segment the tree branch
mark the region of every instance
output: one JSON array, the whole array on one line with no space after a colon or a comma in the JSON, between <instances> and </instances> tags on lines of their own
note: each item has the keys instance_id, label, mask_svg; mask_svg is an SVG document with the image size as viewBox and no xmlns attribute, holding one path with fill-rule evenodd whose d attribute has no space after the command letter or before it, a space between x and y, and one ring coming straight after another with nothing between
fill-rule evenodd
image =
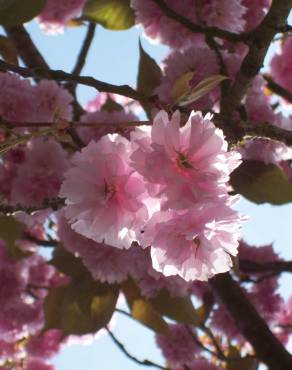
<instances>
[{"instance_id":1,"label":"tree branch","mask_svg":"<svg viewBox=\"0 0 292 370\"><path fill-rule=\"evenodd\" d=\"M79 75L85 65L87 56L90 49L90 47L94 38L96 28L96 24L94 23L89 23L86 36L85 38L81 49L75 66L71 73L74 75Z\"/></svg>"},{"instance_id":2,"label":"tree branch","mask_svg":"<svg viewBox=\"0 0 292 370\"><path fill-rule=\"evenodd\" d=\"M269 75L265 74L263 76L264 78L267 82L267 87L273 92L281 97L285 99L290 103L292 103L292 93L284 88L280 85L275 82Z\"/></svg>"},{"instance_id":3,"label":"tree branch","mask_svg":"<svg viewBox=\"0 0 292 370\"><path fill-rule=\"evenodd\" d=\"M272 272L278 274L282 273L283 272L292 272L292 261L278 261L262 263L246 260L240 260L239 258L239 269L244 272L249 273L257 273Z\"/></svg>"},{"instance_id":4,"label":"tree branch","mask_svg":"<svg viewBox=\"0 0 292 370\"><path fill-rule=\"evenodd\" d=\"M3 204L5 203L0 203L0 214L8 215L12 215L18 212L24 212L28 214L32 214L38 211L47 209L51 209L54 211L56 211L61 208L65 205L65 200L62 198L57 198L55 199L45 199L41 205L37 206L30 206L18 204L14 206L15 205Z\"/></svg>"},{"instance_id":5,"label":"tree branch","mask_svg":"<svg viewBox=\"0 0 292 370\"><path fill-rule=\"evenodd\" d=\"M233 279L229 273L222 274L219 274L209 280L209 284L212 289L219 299L224 305L240 331L250 343L253 347L260 361L264 362L268 367L274 370L286 370L292 368L292 357L269 329L266 323L261 317L246 296L243 291Z\"/></svg>"},{"instance_id":6,"label":"tree branch","mask_svg":"<svg viewBox=\"0 0 292 370\"><path fill-rule=\"evenodd\" d=\"M135 357L128 352L123 344L123 343L120 342L110 330L106 327L107 332L113 341L117 346L125 355L128 358L138 364L143 366L154 367L158 369L167 370L169 369L150 361L148 360L140 360Z\"/></svg>"},{"instance_id":7,"label":"tree branch","mask_svg":"<svg viewBox=\"0 0 292 370\"><path fill-rule=\"evenodd\" d=\"M156 3L166 16L175 21L179 23L189 30L194 33L202 33L213 37L217 37L228 40L233 42L240 41L246 41L249 37L249 33L236 34L216 27L210 27L201 25L194 23L187 18L179 14L168 6L165 0L153 0L154 3Z\"/></svg>"},{"instance_id":8,"label":"tree branch","mask_svg":"<svg viewBox=\"0 0 292 370\"><path fill-rule=\"evenodd\" d=\"M266 54L275 34L279 32L279 28L286 26L286 20L290 12L292 4L292 0L274 0L268 13L262 22L251 34L251 39L249 51L245 58L237 75L233 85L226 96L222 96L221 116L223 120L230 121L232 118L232 114L239 106L249 86L254 78L262 67Z\"/></svg>"},{"instance_id":9,"label":"tree branch","mask_svg":"<svg viewBox=\"0 0 292 370\"><path fill-rule=\"evenodd\" d=\"M113 85L96 79L92 77L86 76L80 76L67 73L61 70L49 70L49 73L41 68L32 69L16 66L6 62L0 59L0 70L5 71L11 71L16 73L24 77L30 77L44 79L48 79L63 82L72 82L95 88L97 90L101 92L113 93L125 96L138 101L148 101L149 98L138 92L134 89L127 85Z\"/></svg>"},{"instance_id":10,"label":"tree branch","mask_svg":"<svg viewBox=\"0 0 292 370\"><path fill-rule=\"evenodd\" d=\"M19 55L26 66L33 69L36 68L40 68L44 70L49 70L49 66L39 51L36 47L31 39L29 34L26 30L22 25L17 25L19 26L7 27L4 28L7 35L11 39L15 46L17 50Z\"/></svg>"}]
</instances>

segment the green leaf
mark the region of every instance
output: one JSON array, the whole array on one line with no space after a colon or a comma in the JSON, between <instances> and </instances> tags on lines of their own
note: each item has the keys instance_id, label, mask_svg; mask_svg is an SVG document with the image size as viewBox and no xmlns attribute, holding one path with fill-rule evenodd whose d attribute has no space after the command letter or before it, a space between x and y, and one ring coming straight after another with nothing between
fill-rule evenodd
<instances>
[{"instance_id":1,"label":"green leaf","mask_svg":"<svg viewBox=\"0 0 292 370\"><path fill-rule=\"evenodd\" d=\"M253 357L240 357L240 352L238 348L234 346L230 345L228 351L227 358L233 359L231 360L226 362L226 370L257 370L258 366L258 361ZM234 359L238 358L238 360Z\"/></svg>"},{"instance_id":2,"label":"green leaf","mask_svg":"<svg viewBox=\"0 0 292 370\"><path fill-rule=\"evenodd\" d=\"M135 21L134 11L130 6L130 0L88 0L86 4L84 9L82 18L100 24L104 27L113 30L124 30L128 29L134 25Z\"/></svg>"},{"instance_id":3,"label":"green leaf","mask_svg":"<svg viewBox=\"0 0 292 370\"><path fill-rule=\"evenodd\" d=\"M53 257L50 261L50 265L51 264L57 268L66 275L70 277L77 278L84 276L89 276L89 273L85 266L80 258L76 257L71 253L66 250L60 245L58 245L55 249L53 253Z\"/></svg>"},{"instance_id":4,"label":"green leaf","mask_svg":"<svg viewBox=\"0 0 292 370\"><path fill-rule=\"evenodd\" d=\"M123 111L123 107L109 96L108 96L106 101L104 105L103 105L101 109L106 111L108 112Z\"/></svg>"},{"instance_id":5,"label":"green leaf","mask_svg":"<svg viewBox=\"0 0 292 370\"><path fill-rule=\"evenodd\" d=\"M155 298L150 300L156 310L160 312L161 314L170 318L178 322L185 324L190 324L196 326L200 326L204 321L205 317L203 317L201 311L197 311L194 307L190 298L187 297L185 298L178 297L172 298L166 290L162 290L159 295Z\"/></svg>"},{"instance_id":6,"label":"green leaf","mask_svg":"<svg viewBox=\"0 0 292 370\"><path fill-rule=\"evenodd\" d=\"M189 71L178 78L175 82L172 89L171 94L172 99L175 103L180 101L184 97L188 94L190 93L191 89L190 81L191 81L194 75L194 71Z\"/></svg>"},{"instance_id":7,"label":"green leaf","mask_svg":"<svg viewBox=\"0 0 292 370\"><path fill-rule=\"evenodd\" d=\"M17 240L21 239L23 233L25 229L24 225L18 222L14 217L10 216L0 216L0 239L4 240L9 254L11 258L16 260L21 259L26 257L31 254L23 251L15 245Z\"/></svg>"},{"instance_id":8,"label":"green leaf","mask_svg":"<svg viewBox=\"0 0 292 370\"><path fill-rule=\"evenodd\" d=\"M259 161L252 161L246 160L231 174L230 182L235 191L254 203L261 204L267 202L272 204L279 205L292 202L292 184L290 184L286 175L279 167L273 164L269 164L267 165Z\"/></svg>"},{"instance_id":9,"label":"green leaf","mask_svg":"<svg viewBox=\"0 0 292 370\"><path fill-rule=\"evenodd\" d=\"M185 106L199 99L210 92L212 90L224 80L226 80L228 77L221 75L213 75L206 78L201 81L193 88L192 88L190 92L182 96L176 103L180 106Z\"/></svg>"},{"instance_id":10,"label":"green leaf","mask_svg":"<svg viewBox=\"0 0 292 370\"><path fill-rule=\"evenodd\" d=\"M41 13L46 4L46 0L16 0L12 1L2 1L0 5L0 24L6 26L11 26L15 25L22 24L29 21Z\"/></svg>"},{"instance_id":11,"label":"green leaf","mask_svg":"<svg viewBox=\"0 0 292 370\"><path fill-rule=\"evenodd\" d=\"M163 334L169 334L169 328L167 324L161 315L155 309L152 304L140 295L139 289L135 283L131 280L129 280L123 284L123 291L124 293L133 318L149 328L154 331Z\"/></svg>"},{"instance_id":12,"label":"green leaf","mask_svg":"<svg viewBox=\"0 0 292 370\"><path fill-rule=\"evenodd\" d=\"M52 289L46 297L44 306L45 314L45 330L56 328L63 330L64 337L71 334L81 335L89 333L94 333L108 324L114 311L119 293L119 288L115 285L103 284L94 281L90 278L79 279L73 279L70 284L63 287Z\"/></svg>"},{"instance_id":13,"label":"green leaf","mask_svg":"<svg viewBox=\"0 0 292 370\"><path fill-rule=\"evenodd\" d=\"M139 41L139 46L140 56L138 69L137 84L137 88L138 92L147 96L151 96L154 90L160 83L162 72L160 68L157 64L155 60L148 55L144 50L142 46L141 41ZM149 118L151 111L151 103L143 103L143 107Z\"/></svg>"},{"instance_id":14,"label":"green leaf","mask_svg":"<svg viewBox=\"0 0 292 370\"><path fill-rule=\"evenodd\" d=\"M17 51L12 41L8 38L4 36L0 35L0 54L4 60L11 64L18 65L18 60Z\"/></svg>"}]
</instances>

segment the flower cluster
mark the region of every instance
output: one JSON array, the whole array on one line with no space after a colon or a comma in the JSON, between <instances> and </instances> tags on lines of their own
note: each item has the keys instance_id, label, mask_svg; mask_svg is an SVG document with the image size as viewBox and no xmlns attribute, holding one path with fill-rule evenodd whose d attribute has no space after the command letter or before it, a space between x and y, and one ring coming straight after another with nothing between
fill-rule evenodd
<instances>
[{"instance_id":1,"label":"flower cluster","mask_svg":"<svg viewBox=\"0 0 292 370\"><path fill-rule=\"evenodd\" d=\"M221 131L215 128L211 121L197 113L192 115L186 125L180 129L180 116L177 111L169 121L167 113L162 111L154 119L152 128L137 129L131 133L131 142L118 135L106 135L96 142L92 141L72 158L72 167L66 172L60 195L66 199L65 215L76 232L98 243L104 243L113 247L129 249L136 240L145 248L151 245L152 266L166 276L178 275L187 280L205 280L217 273L229 270L231 266L230 254L235 255L237 251L237 242L240 225L240 218L230 205L235 201L228 195L227 182L231 171L240 163L240 155L228 151Z\"/></svg>"}]
</instances>

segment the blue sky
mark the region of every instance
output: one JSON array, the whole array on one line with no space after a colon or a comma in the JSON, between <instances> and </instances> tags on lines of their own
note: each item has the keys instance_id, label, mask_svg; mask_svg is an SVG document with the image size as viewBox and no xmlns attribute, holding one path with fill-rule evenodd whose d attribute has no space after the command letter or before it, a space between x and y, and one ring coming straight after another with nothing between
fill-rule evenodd
<instances>
[{"instance_id":1,"label":"blue sky","mask_svg":"<svg viewBox=\"0 0 292 370\"><path fill-rule=\"evenodd\" d=\"M83 74L93 76L104 81L116 84L125 84L135 85L138 62L138 42L141 32L138 28L119 32L107 31L98 26L92 49L87 61ZM250 216L250 220L244 224L243 236L251 244L261 245L273 242L277 251L284 257L292 259L292 206L290 205L275 207L268 205L258 206L242 200L237 207L241 212ZM72 345L65 348L56 358L54 362L58 370L130 370L139 369L138 365L134 364L124 357L107 336L103 336L89 346ZM64 35L47 37L35 22L31 22L27 27L33 39L53 69L62 69L69 72L75 63L76 58L86 30L85 27L73 28L67 30ZM162 363L163 361L158 350L155 346L152 333L137 323L133 323L129 319L116 314L117 321L114 332L126 345L131 352L141 359L148 358ZM146 39L142 38L143 46L150 55L160 62L167 52L166 48L156 44L150 44ZM82 104L96 95L94 89L85 87L79 87L78 95ZM292 282L292 278L284 275L282 291L287 297Z\"/></svg>"}]
</instances>

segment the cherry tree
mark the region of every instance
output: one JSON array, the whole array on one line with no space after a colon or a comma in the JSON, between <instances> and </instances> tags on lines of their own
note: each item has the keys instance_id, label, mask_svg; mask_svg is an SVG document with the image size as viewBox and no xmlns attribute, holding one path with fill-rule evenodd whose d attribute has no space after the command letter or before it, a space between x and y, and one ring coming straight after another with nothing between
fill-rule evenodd
<instances>
[{"instance_id":1,"label":"cherry tree","mask_svg":"<svg viewBox=\"0 0 292 370\"><path fill-rule=\"evenodd\" d=\"M0 22L4 31L0 39L0 248L0 370L54 370L50 359L73 338L81 341L89 334L105 331L120 351L139 366L173 370L254 370L262 368L273 370L292 370L292 357L289 353L292 319L292 297L282 297L278 291L280 274L292 271L292 262L283 259L274 249L272 244L260 246L248 245L240 228L249 216L240 214L233 208L241 196L256 204L282 205L292 201L292 120L291 116L292 90L292 34L287 20L292 4L290 0L2 0L0 4ZM115 85L81 74L98 26L117 31L128 29L136 25L141 27L146 37L170 48L160 67L139 43L140 58L136 86ZM88 28L72 73L51 69L27 32L25 23L34 19L48 38L72 26ZM152 329L165 362L140 359L116 337L111 328L111 318L116 311ZM76 89L80 84L96 89L96 98L84 106L78 102ZM267 53L275 43L279 46L266 68L262 69ZM124 297L128 310L120 310L118 297ZM50 248L50 253L43 253L44 248Z\"/></svg>"}]
</instances>

